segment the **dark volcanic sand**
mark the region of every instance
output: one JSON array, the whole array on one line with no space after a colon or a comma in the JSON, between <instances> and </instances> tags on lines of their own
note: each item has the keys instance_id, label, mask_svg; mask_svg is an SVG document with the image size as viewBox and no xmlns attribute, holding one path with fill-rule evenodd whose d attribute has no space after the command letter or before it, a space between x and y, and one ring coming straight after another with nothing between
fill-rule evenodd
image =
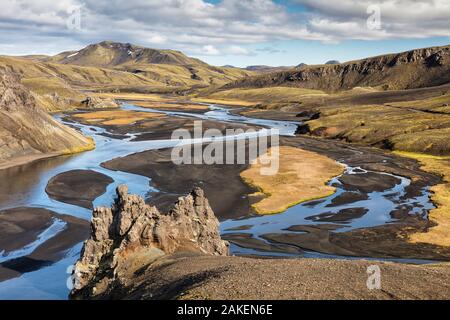
<instances>
[{"instance_id":1,"label":"dark volcanic sand","mask_svg":"<svg viewBox=\"0 0 450 320\"><path fill-rule=\"evenodd\" d=\"M312 216L305 218L309 220L324 222L349 222L353 219L359 218L365 215L369 210L365 208L348 208L340 210L336 213L332 212L327 212Z\"/></svg>"},{"instance_id":2,"label":"dark volcanic sand","mask_svg":"<svg viewBox=\"0 0 450 320\"><path fill-rule=\"evenodd\" d=\"M193 137L194 129L194 121L196 121L192 119L178 118L168 118L170 120L163 124L150 128L150 132L143 133L138 135L133 141L160 140L171 139L172 132L180 128L188 130ZM225 122L221 122L209 120L202 120L202 125L203 131L210 129L215 129L219 130L224 136L227 129L242 129L245 131L251 128L257 130L259 127L242 124L233 124Z\"/></svg>"},{"instance_id":3,"label":"dark volcanic sand","mask_svg":"<svg viewBox=\"0 0 450 320\"><path fill-rule=\"evenodd\" d=\"M102 134L105 136L118 139L124 139L128 137L127 134L138 134L132 141L163 140L170 139L174 130L181 129L187 129L192 135L193 133L194 121L202 121L203 130L212 129L219 129L224 135L227 128L228 129L240 129L247 130L251 128L256 130L260 127L254 125L240 124L210 120L203 120L194 118L175 116L163 116L158 118L143 120L131 124L119 125L104 125L100 123L95 123L95 126L101 127L107 130L109 133ZM83 124L89 125L93 124L81 118L73 118L69 115L64 118L69 122L74 120Z\"/></svg>"},{"instance_id":4,"label":"dark volcanic sand","mask_svg":"<svg viewBox=\"0 0 450 320\"><path fill-rule=\"evenodd\" d=\"M162 105L158 105L157 103L153 104L143 103L137 100L124 100L125 104L130 104L156 110L172 112L181 112L190 113L203 114L210 111L208 106L200 103L190 102L189 101L185 102L166 102ZM200 108L196 108L191 106L200 106Z\"/></svg>"},{"instance_id":5,"label":"dark volcanic sand","mask_svg":"<svg viewBox=\"0 0 450 320\"><path fill-rule=\"evenodd\" d=\"M94 208L93 207L92 201L101 195L106 192L107 186L113 182L113 179L103 174L90 170L74 170L66 172L57 175L50 180L46 188L46 191L50 198L59 201L79 206L90 209Z\"/></svg>"},{"instance_id":6,"label":"dark volcanic sand","mask_svg":"<svg viewBox=\"0 0 450 320\"><path fill-rule=\"evenodd\" d=\"M165 150L149 151L110 161L103 165L107 168L140 174L150 177L157 188L164 192L156 195L151 201L158 204L169 205L180 195L186 192L196 184L204 188L214 210L221 219L241 217L251 213L249 200L242 197L254 191L241 181L239 174L247 166L195 165L176 166L170 160L170 149ZM435 246L408 243L405 236L409 233L422 231L431 226L427 220L405 216L400 222L377 227L337 233L320 227L303 227L310 229L304 234L297 233L275 234L265 235L266 239L277 245L290 244L299 248L338 255L438 259L447 260L450 256L449 250ZM298 147L325 155L354 167L389 173L412 178L412 183L407 189L407 196L413 196L419 194L424 186L434 185L440 181L440 177L421 171L417 161L395 156L373 148L352 146L341 142L297 136L298 137L283 137L280 144ZM343 188L349 190L338 201L347 203L366 198L368 193L388 189L401 181L385 174L362 174L363 180L351 175L342 175ZM325 221L342 223L353 217L364 215L364 210L354 210L340 213L331 217L319 217ZM260 245L242 235L237 239L235 234L234 239L238 246L253 248ZM360 195L351 191L360 191Z\"/></svg>"},{"instance_id":7,"label":"dark volcanic sand","mask_svg":"<svg viewBox=\"0 0 450 320\"><path fill-rule=\"evenodd\" d=\"M401 183L401 180L395 177L388 175L369 172L367 173L363 173L356 175L351 175L345 174L338 179L343 185L344 189L351 191L357 191L361 193L369 193L374 191L381 192L385 190L390 189Z\"/></svg>"},{"instance_id":8,"label":"dark volcanic sand","mask_svg":"<svg viewBox=\"0 0 450 320\"><path fill-rule=\"evenodd\" d=\"M269 234L263 235L263 238L269 241L273 244L287 244L296 246L302 249L337 255L362 257L393 258L426 259L435 260L450 261L450 249L447 247L443 247L427 244L416 244L410 243L406 240L409 233L420 231L425 231L428 226L427 221L412 218L408 221L404 221L400 223L393 223L370 228L357 229L346 232L332 232L336 227L332 225L319 225L307 226L305 225L293 226L287 230L296 232L277 234Z\"/></svg>"},{"instance_id":9,"label":"dark volcanic sand","mask_svg":"<svg viewBox=\"0 0 450 320\"><path fill-rule=\"evenodd\" d=\"M50 226L55 218L65 221L66 225L62 231L39 246L30 255L0 263L0 281L2 281L19 276L23 273L33 271L57 261L62 257L64 253L78 243L86 239L89 235L89 222L81 219L66 215L61 215L49 210L38 208L23 207L19 208L9 209L0 212L0 251L4 250L8 252L16 250L36 240L38 235Z\"/></svg>"},{"instance_id":10,"label":"dark volcanic sand","mask_svg":"<svg viewBox=\"0 0 450 320\"><path fill-rule=\"evenodd\" d=\"M32 209L30 208L16 208L3 211L0 211L0 251L4 250L7 252L17 250L34 241L41 232L49 227L52 223L52 219L54 216L53 212L45 209L37 208Z\"/></svg>"},{"instance_id":11,"label":"dark volcanic sand","mask_svg":"<svg viewBox=\"0 0 450 320\"><path fill-rule=\"evenodd\" d=\"M103 163L102 166L108 169L129 172L152 178L152 183L160 192L153 194L149 202L156 205L162 211L167 211L179 197L189 192L195 186L200 186L204 191L216 215L220 219L236 218L249 215L251 203L247 195L256 191L244 183L240 177L240 172L247 168L248 164L237 165L215 164L211 165L201 164L187 164L177 165L172 162L171 157L172 148L168 149L146 151Z\"/></svg>"},{"instance_id":12,"label":"dark volcanic sand","mask_svg":"<svg viewBox=\"0 0 450 320\"><path fill-rule=\"evenodd\" d=\"M328 207L339 206L352 203L359 201L366 200L368 199L368 195L363 193L349 192L343 192L342 194L332 199L331 203L326 206Z\"/></svg>"},{"instance_id":13,"label":"dark volcanic sand","mask_svg":"<svg viewBox=\"0 0 450 320\"><path fill-rule=\"evenodd\" d=\"M280 244L270 244L261 240L254 238L251 234L245 233L230 233L222 235L222 239L226 240L238 246L240 246L261 251L271 252L288 253L301 254L302 252L301 248Z\"/></svg>"}]
</instances>

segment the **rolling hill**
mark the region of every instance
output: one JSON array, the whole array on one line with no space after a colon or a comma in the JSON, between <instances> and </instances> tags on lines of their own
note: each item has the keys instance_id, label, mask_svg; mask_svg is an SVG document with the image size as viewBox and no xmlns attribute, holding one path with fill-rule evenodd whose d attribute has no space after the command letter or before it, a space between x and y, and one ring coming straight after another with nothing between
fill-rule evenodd
<instances>
[{"instance_id":1,"label":"rolling hill","mask_svg":"<svg viewBox=\"0 0 450 320\"><path fill-rule=\"evenodd\" d=\"M22 79L22 83L34 93L39 103L49 111L54 111L72 109L80 106L81 101L86 100L90 91L101 91L146 92L169 93L210 86L221 86L229 82L255 73L237 68L222 68L209 65L197 59L189 57L178 51L150 49L129 44L106 41L90 45L78 51L63 52L54 56L37 55L20 57L0 56L0 70L11 71L20 75Z\"/></svg>"},{"instance_id":2,"label":"rolling hill","mask_svg":"<svg viewBox=\"0 0 450 320\"><path fill-rule=\"evenodd\" d=\"M125 64L157 64L180 65L186 66L189 65L200 65L207 66L207 64L197 59L191 58L178 51L170 50L159 50L133 45L129 43L121 43L109 41L104 41L97 44L92 44L78 51L72 51L64 52L52 57L43 58L43 61L48 62L86 66L90 66L110 68Z\"/></svg>"},{"instance_id":3,"label":"rolling hill","mask_svg":"<svg viewBox=\"0 0 450 320\"><path fill-rule=\"evenodd\" d=\"M12 164L16 165L46 156L56 155L87 150L93 147L93 142L76 131L57 122L40 107L35 99L28 89L21 84L17 75L9 72L0 72L0 168L6 167Z\"/></svg>"},{"instance_id":4,"label":"rolling hill","mask_svg":"<svg viewBox=\"0 0 450 320\"><path fill-rule=\"evenodd\" d=\"M90 45L78 51L74 51L64 52L52 57L41 59L42 62L47 63L82 66L83 67L91 67L122 71L133 75L142 81L153 82L153 85L181 87L186 87L216 85L221 85L253 73L236 68L224 68L212 66L198 59L187 56L180 51L170 50L162 50L147 48L126 43L120 43L109 41L104 41L100 43Z\"/></svg>"}]
</instances>

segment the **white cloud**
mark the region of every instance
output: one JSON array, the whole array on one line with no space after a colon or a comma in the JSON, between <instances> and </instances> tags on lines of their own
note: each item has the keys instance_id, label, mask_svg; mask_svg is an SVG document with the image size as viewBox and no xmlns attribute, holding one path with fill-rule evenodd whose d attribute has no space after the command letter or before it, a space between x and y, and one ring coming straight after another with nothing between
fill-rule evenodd
<instances>
[{"instance_id":1,"label":"white cloud","mask_svg":"<svg viewBox=\"0 0 450 320\"><path fill-rule=\"evenodd\" d=\"M326 34L337 40L346 39L360 39L367 40L436 37L450 37L450 1L446 0L344 0L334 3L324 0L293 0L291 1L304 5L312 11L308 30ZM367 27L367 20L370 14L366 11L371 6L378 6L381 14L381 31L375 32Z\"/></svg>"},{"instance_id":2,"label":"white cloud","mask_svg":"<svg viewBox=\"0 0 450 320\"><path fill-rule=\"evenodd\" d=\"M220 53L220 52L217 48L212 45L206 45L201 49L203 49L201 53L203 53L205 55L219 55Z\"/></svg>"},{"instance_id":3,"label":"white cloud","mask_svg":"<svg viewBox=\"0 0 450 320\"><path fill-rule=\"evenodd\" d=\"M250 55L250 53L248 49L236 45L232 45L225 51L229 54L234 55Z\"/></svg>"},{"instance_id":4,"label":"white cloud","mask_svg":"<svg viewBox=\"0 0 450 320\"><path fill-rule=\"evenodd\" d=\"M289 12L289 7L276 3L272 0L226 0L213 4L200 0L55 0L1 0L0 5L0 49L5 48L5 44L11 44L17 48L16 52L21 52L28 47L30 51L38 49L49 50L53 53L71 48L75 45L81 46L106 39L134 43L142 45L178 49L190 54L217 55L251 55L255 53L248 49L248 45L272 42L279 40L314 40L328 42L356 39L373 40L384 39L450 36L450 0L344 0L332 2L327 0L288 0L308 8L307 12ZM381 11L381 30L372 30L367 27L367 7L372 4L379 4ZM82 31L70 30L66 27L70 7L82 6L81 25ZM8 51L0 53L14 53L14 48L8 47Z\"/></svg>"}]
</instances>

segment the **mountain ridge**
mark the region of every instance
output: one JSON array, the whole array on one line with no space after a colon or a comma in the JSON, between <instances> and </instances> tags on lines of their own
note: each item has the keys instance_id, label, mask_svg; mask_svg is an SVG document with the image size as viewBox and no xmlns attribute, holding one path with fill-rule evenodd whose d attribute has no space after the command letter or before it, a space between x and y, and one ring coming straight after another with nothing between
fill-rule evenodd
<instances>
[{"instance_id":1,"label":"mountain ridge","mask_svg":"<svg viewBox=\"0 0 450 320\"><path fill-rule=\"evenodd\" d=\"M324 90L330 92L334 92L352 89L356 87L377 87L383 90L396 90L411 89L443 85L450 82L450 45L446 46L416 49L395 54L390 54L336 64L305 66L300 69L270 73L241 79L225 85L220 89L245 88L256 88L282 86Z\"/></svg>"},{"instance_id":2,"label":"mountain ridge","mask_svg":"<svg viewBox=\"0 0 450 320\"><path fill-rule=\"evenodd\" d=\"M201 65L206 66L206 63L198 59L189 57L179 51L166 49L158 49L148 48L128 43L124 43L109 41L102 41L102 42L89 45L77 51L66 51L45 59L42 61L63 64L69 64L85 66L106 67L114 67L128 63L145 64L159 64L182 65Z\"/></svg>"}]
</instances>

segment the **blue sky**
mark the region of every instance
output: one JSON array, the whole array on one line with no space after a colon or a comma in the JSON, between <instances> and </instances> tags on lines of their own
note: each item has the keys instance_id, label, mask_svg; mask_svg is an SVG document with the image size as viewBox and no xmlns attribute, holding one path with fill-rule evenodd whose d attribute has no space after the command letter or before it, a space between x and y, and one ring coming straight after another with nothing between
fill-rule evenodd
<instances>
[{"instance_id":1,"label":"blue sky","mask_svg":"<svg viewBox=\"0 0 450 320\"><path fill-rule=\"evenodd\" d=\"M240 55L234 56L197 56L210 64L217 65L224 65L229 64L237 66L262 65L285 66L294 66L301 63L312 64L319 64L324 63L330 60L336 60L343 62L379 55L390 53L395 53L420 48L449 45L450 39L445 37L432 37L434 38L416 39L376 40L368 41L352 40L329 44L318 41L303 41L297 40L270 42L259 45L250 46L252 50L257 52L256 55L244 56ZM270 47L278 52L270 52L258 51L258 49L266 49Z\"/></svg>"},{"instance_id":2,"label":"blue sky","mask_svg":"<svg viewBox=\"0 0 450 320\"><path fill-rule=\"evenodd\" d=\"M450 0L342 0L333 2L328 0L99 0L1 0L0 8L0 54L14 55L35 54L55 54L63 51L80 49L89 44L107 40L132 43L148 47L178 50L212 64L242 66L263 64L276 66L280 65L317 64L332 60L347 61L381 54L398 52L416 48L450 44Z\"/></svg>"}]
</instances>

